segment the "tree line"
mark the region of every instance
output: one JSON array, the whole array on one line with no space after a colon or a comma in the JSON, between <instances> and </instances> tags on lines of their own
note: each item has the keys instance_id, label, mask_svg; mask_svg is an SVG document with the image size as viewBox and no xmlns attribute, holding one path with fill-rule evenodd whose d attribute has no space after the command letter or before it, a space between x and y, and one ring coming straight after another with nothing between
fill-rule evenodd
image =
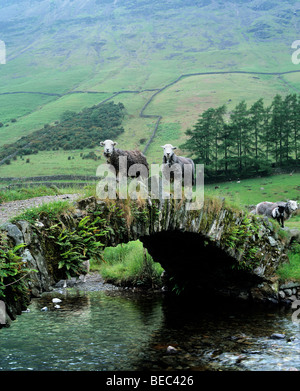
<instances>
[{"instance_id":1,"label":"tree line","mask_svg":"<svg viewBox=\"0 0 300 391\"><path fill-rule=\"evenodd\" d=\"M229 114L225 105L215 108L209 108L200 115L196 124L184 133L189 137L181 147L189 151L196 163L201 163L205 165L205 175L207 179L226 179L270 174L277 167L291 167L298 166L300 161L300 96L296 94L290 94L284 97L277 94L270 105L266 107L262 97L249 107L245 101L239 102Z\"/></svg>"},{"instance_id":2,"label":"tree line","mask_svg":"<svg viewBox=\"0 0 300 391\"><path fill-rule=\"evenodd\" d=\"M60 121L56 121L54 125L45 124L43 128L21 138L16 143L4 145L0 151L0 160L10 155L21 155L19 156L34 154L44 150L59 150L57 149L71 150L99 147L99 142L108 139L113 139L125 131L122 124L125 113L125 106L121 103L116 104L113 102L109 102L104 104L98 105L85 109L78 113L68 110L61 115Z\"/></svg>"}]
</instances>

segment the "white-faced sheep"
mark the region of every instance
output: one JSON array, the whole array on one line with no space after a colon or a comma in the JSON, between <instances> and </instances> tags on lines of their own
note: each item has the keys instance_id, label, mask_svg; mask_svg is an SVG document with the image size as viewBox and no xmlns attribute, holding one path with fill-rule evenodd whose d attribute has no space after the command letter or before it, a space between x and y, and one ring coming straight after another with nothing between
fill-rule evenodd
<instances>
[{"instance_id":1,"label":"white-faced sheep","mask_svg":"<svg viewBox=\"0 0 300 391\"><path fill-rule=\"evenodd\" d=\"M149 166L145 156L141 152L137 150L129 151L115 148L115 146L118 143L111 140L105 140L104 142L100 142L100 145L104 147L104 155L107 159L107 163L112 165L116 171L117 177L121 168L119 158L122 157L126 157L127 162L126 173L128 177L129 168L135 164L141 165L141 169L139 172L138 169L133 177L138 177L140 176L144 178L149 176Z\"/></svg>"},{"instance_id":2,"label":"white-faced sheep","mask_svg":"<svg viewBox=\"0 0 300 391\"><path fill-rule=\"evenodd\" d=\"M284 221L288 220L291 216L294 211L297 210L297 202L291 200L287 202L279 202L275 203L271 202L263 202L259 203L256 207L256 214L264 215L268 217L270 217L277 220L280 225L284 228Z\"/></svg>"},{"instance_id":3,"label":"white-faced sheep","mask_svg":"<svg viewBox=\"0 0 300 391\"><path fill-rule=\"evenodd\" d=\"M170 181L174 181L174 176L176 176L176 170L183 180L184 176L184 169L185 165L189 165L191 169L192 181L192 185L196 184L195 183L195 172L194 163L192 159L180 156L175 155L174 151L177 147L172 146L172 144L166 144L162 147L164 150L163 161L162 172L166 179L170 179Z\"/></svg>"}]
</instances>

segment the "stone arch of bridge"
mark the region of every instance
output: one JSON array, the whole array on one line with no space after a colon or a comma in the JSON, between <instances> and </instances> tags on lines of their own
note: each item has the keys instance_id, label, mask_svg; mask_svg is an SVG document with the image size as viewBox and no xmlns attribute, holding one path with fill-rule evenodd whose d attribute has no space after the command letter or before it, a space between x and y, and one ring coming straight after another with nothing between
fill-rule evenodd
<instances>
[{"instance_id":1,"label":"stone arch of bridge","mask_svg":"<svg viewBox=\"0 0 300 391\"><path fill-rule=\"evenodd\" d=\"M153 233L149 235L139 237L139 239L152 257L154 261L159 262L166 272L168 277L172 277L177 284L184 286L184 290L204 290L213 294L222 292L227 295L231 293L240 294L243 292L247 293L253 285L257 285L262 279L244 270L235 269L236 260L219 247L212 241L202 234L177 230L171 231L161 231Z\"/></svg>"}]
</instances>

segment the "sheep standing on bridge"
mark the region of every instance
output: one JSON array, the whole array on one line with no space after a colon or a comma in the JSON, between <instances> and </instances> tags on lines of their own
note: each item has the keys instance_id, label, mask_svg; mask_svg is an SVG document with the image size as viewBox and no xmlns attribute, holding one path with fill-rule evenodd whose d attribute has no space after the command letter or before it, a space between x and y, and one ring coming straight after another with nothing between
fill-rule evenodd
<instances>
[{"instance_id":1,"label":"sheep standing on bridge","mask_svg":"<svg viewBox=\"0 0 300 391\"><path fill-rule=\"evenodd\" d=\"M180 156L175 155L174 151L177 147L172 146L172 144L166 144L162 147L164 150L163 161L162 172L164 176L167 180L174 181L174 175L175 177L177 172L184 180L184 166L186 165L190 166L191 170L192 178L192 185L196 184L195 183L195 170L194 163L192 159Z\"/></svg>"},{"instance_id":2,"label":"sheep standing on bridge","mask_svg":"<svg viewBox=\"0 0 300 391\"><path fill-rule=\"evenodd\" d=\"M280 225L284 228L284 221L288 220L291 216L294 211L297 210L297 202L292 200L291 200L287 202L279 202L275 203L271 202L262 202L257 205L255 210L256 214L265 215L265 216L273 218L277 220Z\"/></svg>"},{"instance_id":3,"label":"sheep standing on bridge","mask_svg":"<svg viewBox=\"0 0 300 391\"><path fill-rule=\"evenodd\" d=\"M116 175L118 176L120 170L120 166L119 157L126 157L127 161L126 174L128 175L129 168L135 164L141 165L141 171L137 171L135 177L140 177L147 178L149 174L149 166L145 156L141 152L137 150L129 151L115 148L115 146L118 143L111 140L105 140L104 142L100 142L100 146L104 146L104 155L107 159L107 163L112 165L116 171Z\"/></svg>"}]
</instances>

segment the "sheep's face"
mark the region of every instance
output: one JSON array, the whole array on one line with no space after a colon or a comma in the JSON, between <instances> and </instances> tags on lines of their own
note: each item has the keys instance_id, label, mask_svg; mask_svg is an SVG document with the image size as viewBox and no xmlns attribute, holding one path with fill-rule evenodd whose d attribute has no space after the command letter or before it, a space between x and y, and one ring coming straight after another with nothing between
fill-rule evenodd
<instances>
[{"instance_id":1,"label":"sheep's face","mask_svg":"<svg viewBox=\"0 0 300 391\"><path fill-rule=\"evenodd\" d=\"M104 156L106 157L110 157L112 154L114 150L114 146L118 144L117 143L112 141L113 140L105 140L104 142L100 142L100 146L103 146L104 148Z\"/></svg>"},{"instance_id":2,"label":"sheep's face","mask_svg":"<svg viewBox=\"0 0 300 391\"><path fill-rule=\"evenodd\" d=\"M291 211L294 211L298 209L297 202L298 201L295 201L291 200L287 202L288 206Z\"/></svg>"},{"instance_id":3,"label":"sheep's face","mask_svg":"<svg viewBox=\"0 0 300 391\"><path fill-rule=\"evenodd\" d=\"M164 155L165 157L167 162L170 162L170 160L172 156L174 153L174 151L177 147L172 146L172 144L165 144L164 146L160 146L164 149Z\"/></svg>"}]
</instances>

